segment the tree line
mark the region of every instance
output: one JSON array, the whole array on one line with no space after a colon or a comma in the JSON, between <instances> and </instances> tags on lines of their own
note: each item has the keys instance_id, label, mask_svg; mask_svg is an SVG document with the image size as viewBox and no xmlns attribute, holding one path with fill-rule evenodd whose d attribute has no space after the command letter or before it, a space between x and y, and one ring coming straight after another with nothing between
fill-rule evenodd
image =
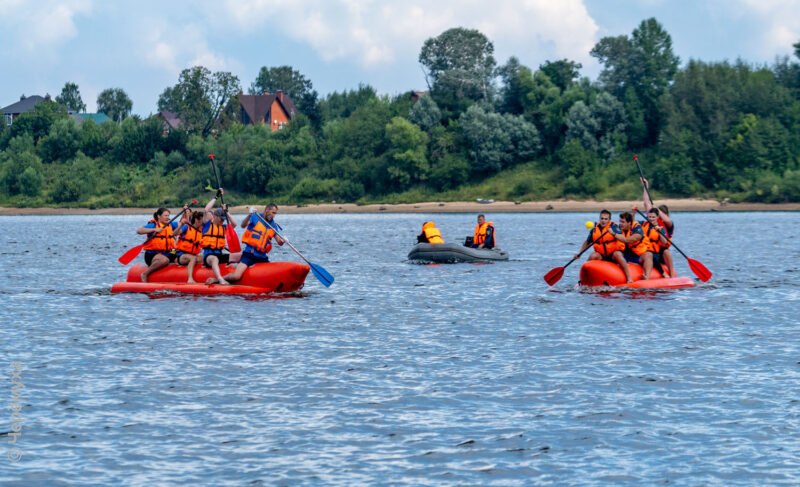
<instances>
[{"instance_id":1,"label":"tree line","mask_svg":"<svg viewBox=\"0 0 800 487\"><path fill-rule=\"evenodd\" d=\"M252 94L282 90L292 98L300 113L282 130L273 133L268 125L242 125L238 120L240 80L229 72L212 72L201 65L187 69L159 96L158 109L178 113L183 123L180 130L165 131L160 118L131 116L132 101L120 87L103 91L97 99L98 112L106 113L114 123L75 122L67 114L86 110L77 85L69 81L54 102L43 102L0 131L0 204L23 206L56 205L100 207L177 205L202 194L213 180L206 155L215 152L230 201L323 202L398 202L486 198L524 200L563 198L630 199L640 196L639 176L630 158L637 152L659 196L727 198L732 201L800 202L800 42L794 45L795 58L779 58L771 65L755 66L742 60L713 62L690 60L683 65L672 49L672 38L654 18L642 21L631 34L602 38L590 52L604 67L594 83L580 74L580 64L567 59L547 61L534 70L513 57L498 66L492 42L478 30L453 28L425 41L418 55L429 89L387 97L368 85L319 97L311 81L290 66L262 67L247 91Z\"/></svg>"}]
</instances>

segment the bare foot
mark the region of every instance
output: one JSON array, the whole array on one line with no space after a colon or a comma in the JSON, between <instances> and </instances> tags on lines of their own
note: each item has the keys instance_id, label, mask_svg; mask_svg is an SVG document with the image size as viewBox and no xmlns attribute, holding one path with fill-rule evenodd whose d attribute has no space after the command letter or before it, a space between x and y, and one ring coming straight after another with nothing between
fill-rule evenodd
<instances>
[{"instance_id":1,"label":"bare foot","mask_svg":"<svg viewBox=\"0 0 800 487\"><path fill-rule=\"evenodd\" d=\"M642 279L643 280L649 280L650 276L649 278L649 275L644 275Z\"/></svg>"},{"instance_id":2,"label":"bare foot","mask_svg":"<svg viewBox=\"0 0 800 487\"><path fill-rule=\"evenodd\" d=\"M220 279L219 282L219 284L224 285L230 285L230 283L224 279Z\"/></svg>"},{"instance_id":3,"label":"bare foot","mask_svg":"<svg viewBox=\"0 0 800 487\"><path fill-rule=\"evenodd\" d=\"M143 272L140 277L141 281L146 283L148 278L148 276L146 272Z\"/></svg>"},{"instance_id":4,"label":"bare foot","mask_svg":"<svg viewBox=\"0 0 800 487\"><path fill-rule=\"evenodd\" d=\"M197 283L194 279L190 279L186 282L189 284L197 284Z\"/></svg>"},{"instance_id":5,"label":"bare foot","mask_svg":"<svg viewBox=\"0 0 800 487\"><path fill-rule=\"evenodd\" d=\"M662 274L664 278L670 278L670 274L667 272L663 272Z\"/></svg>"},{"instance_id":6,"label":"bare foot","mask_svg":"<svg viewBox=\"0 0 800 487\"><path fill-rule=\"evenodd\" d=\"M205 284L209 285L217 283L217 279L212 277L210 278L208 278L205 282Z\"/></svg>"}]
</instances>

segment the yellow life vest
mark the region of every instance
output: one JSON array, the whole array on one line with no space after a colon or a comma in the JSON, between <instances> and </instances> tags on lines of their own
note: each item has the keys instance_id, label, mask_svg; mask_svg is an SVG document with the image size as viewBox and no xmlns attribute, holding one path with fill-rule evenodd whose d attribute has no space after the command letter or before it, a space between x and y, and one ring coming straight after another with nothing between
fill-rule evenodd
<instances>
[{"instance_id":1,"label":"yellow life vest","mask_svg":"<svg viewBox=\"0 0 800 487\"><path fill-rule=\"evenodd\" d=\"M435 226L434 222L425 222L422 227L422 232L425 236L428 243L433 244L441 244L445 243L444 239L443 239L439 230Z\"/></svg>"}]
</instances>

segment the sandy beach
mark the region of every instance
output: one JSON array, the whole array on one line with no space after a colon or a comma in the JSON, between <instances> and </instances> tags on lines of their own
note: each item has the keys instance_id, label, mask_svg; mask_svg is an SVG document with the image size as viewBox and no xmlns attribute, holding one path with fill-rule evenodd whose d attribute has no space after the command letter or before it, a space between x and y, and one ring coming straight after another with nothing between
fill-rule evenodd
<instances>
[{"instance_id":1,"label":"sandy beach","mask_svg":"<svg viewBox=\"0 0 800 487\"><path fill-rule=\"evenodd\" d=\"M605 209L615 212L629 209L635 205L642 207L641 201L583 201L561 200L529 202L497 201L482 202L428 202L405 204L381 204L359 205L348 203L339 204L335 203L303 205L280 205L280 212L286 214L374 213L488 213L539 212L593 212ZM800 211L800 203L771 204L757 203L722 203L716 200L704 199L663 199L656 203L668 205L671 211L689 211L694 212L717 211ZM19 215L106 215L149 214L154 208L113 208L99 209L75 208L14 208L0 207L0 215L6 216ZM232 211L236 214L246 213L250 205L232 206Z\"/></svg>"}]
</instances>

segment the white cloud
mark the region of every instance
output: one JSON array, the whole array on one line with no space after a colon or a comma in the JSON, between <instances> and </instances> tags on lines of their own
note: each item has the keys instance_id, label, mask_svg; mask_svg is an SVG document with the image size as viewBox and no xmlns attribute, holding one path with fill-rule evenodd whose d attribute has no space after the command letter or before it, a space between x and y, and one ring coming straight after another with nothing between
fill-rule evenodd
<instances>
[{"instance_id":1,"label":"white cloud","mask_svg":"<svg viewBox=\"0 0 800 487\"><path fill-rule=\"evenodd\" d=\"M90 13L92 9L92 0L47 0L36 2L21 0L2 0L0 4L0 16L3 20L4 30L4 37L14 39L15 46L29 53L34 52L41 54L40 50L56 46L76 36L78 31L74 21L77 16Z\"/></svg>"},{"instance_id":2,"label":"white cloud","mask_svg":"<svg viewBox=\"0 0 800 487\"><path fill-rule=\"evenodd\" d=\"M136 36L141 57L150 65L165 72L176 79L179 74L184 68L201 65L212 71L229 71L239 68L238 64L210 48L205 36L206 30L199 25L189 24L178 26L172 26L160 20L154 19L148 19L140 29L136 29Z\"/></svg>"},{"instance_id":3,"label":"white cloud","mask_svg":"<svg viewBox=\"0 0 800 487\"><path fill-rule=\"evenodd\" d=\"M800 40L800 0L739 0L740 7L746 10L742 13L751 18L751 22L763 25L763 33L757 47L758 53L766 58L779 54L791 54L793 50L792 45Z\"/></svg>"},{"instance_id":4,"label":"white cloud","mask_svg":"<svg viewBox=\"0 0 800 487\"><path fill-rule=\"evenodd\" d=\"M284 0L228 0L215 15L227 15L240 29L249 30L270 28L276 30L276 35L283 35L311 46L323 60L330 61L352 58L365 67L375 67L396 62L399 58L416 59L425 40L453 27L477 28L494 43L499 63L512 54L524 61L542 62L546 59L565 57L582 62L589 61L588 53L596 41L598 27L580 0L497 0L488 4L485 0L389 0L379 1L361 0L298 0L291 2Z\"/></svg>"}]
</instances>

